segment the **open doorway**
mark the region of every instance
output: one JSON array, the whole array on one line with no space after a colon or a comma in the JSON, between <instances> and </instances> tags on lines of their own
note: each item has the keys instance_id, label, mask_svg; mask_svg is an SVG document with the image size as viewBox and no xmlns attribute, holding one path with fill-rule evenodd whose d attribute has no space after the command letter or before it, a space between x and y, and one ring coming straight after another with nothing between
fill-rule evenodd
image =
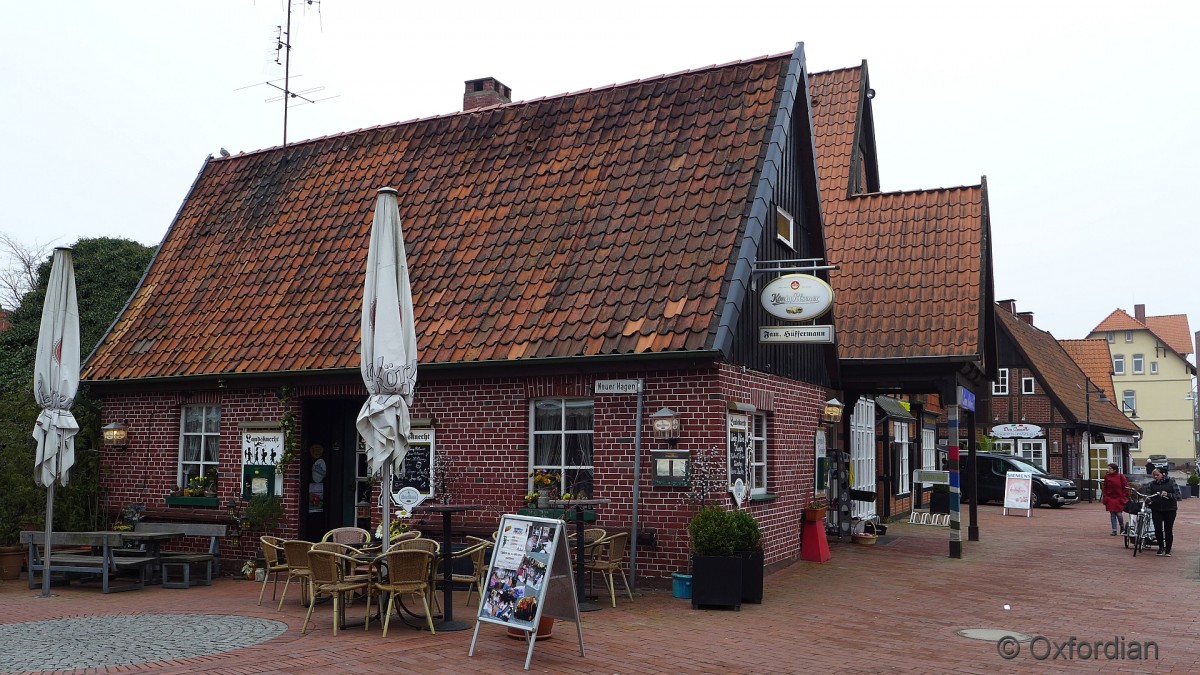
<instances>
[{"instance_id":1,"label":"open doorway","mask_svg":"<svg viewBox=\"0 0 1200 675\"><path fill-rule=\"evenodd\" d=\"M360 525L357 503L360 497L358 488L358 435L354 424L364 400L357 398L307 398L303 405L301 444L301 483L300 536L309 541L318 541L329 530L337 527Z\"/></svg>"}]
</instances>

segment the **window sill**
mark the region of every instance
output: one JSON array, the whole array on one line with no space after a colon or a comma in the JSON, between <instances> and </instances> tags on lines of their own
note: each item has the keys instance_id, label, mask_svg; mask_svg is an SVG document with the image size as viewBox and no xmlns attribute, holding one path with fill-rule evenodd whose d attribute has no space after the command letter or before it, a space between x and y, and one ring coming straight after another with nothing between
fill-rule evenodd
<instances>
[{"instance_id":1,"label":"window sill","mask_svg":"<svg viewBox=\"0 0 1200 675\"><path fill-rule=\"evenodd\" d=\"M766 492L764 493L750 494L750 501L755 502L768 502L777 500L779 496L775 493Z\"/></svg>"}]
</instances>

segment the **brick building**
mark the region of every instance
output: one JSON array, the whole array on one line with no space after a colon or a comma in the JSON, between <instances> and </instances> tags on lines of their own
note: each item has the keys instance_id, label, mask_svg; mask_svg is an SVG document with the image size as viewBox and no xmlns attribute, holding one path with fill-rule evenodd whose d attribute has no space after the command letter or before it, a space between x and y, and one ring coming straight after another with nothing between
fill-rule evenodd
<instances>
[{"instance_id":1,"label":"brick building","mask_svg":"<svg viewBox=\"0 0 1200 675\"><path fill-rule=\"evenodd\" d=\"M334 526L378 523L377 493L353 427L366 393L359 374L359 315L368 236L376 188L397 188L413 288L420 366L413 410L413 463L401 478L440 499L484 505L456 523L460 529L484 531L521 506L534 467L556 472L570 492L611 500L597 515L604 528L633 529L634 473L639 473L638 578L658 580L687 567L687 487L656 483L649 452L664 448L725 455L738 428L749 451L746 507L763 523L767 565L784 564L798 557L800 512L814 492L814 437L838 367L833 345L761 343L758 326L777 323L758 302L766 261L827 277L804 52L796 52L526 102L511 103L509 88L491 79L468 82L462 113L390 125L206 161L139 287L83 371L83 376L104 403L103 420L128 425L128 446L102 450L110 512L140 501L159 519L226 520L255 491L277 491L285 506L280 535L314 538ZM167 492L210 470L218 473L216 496L185 507ZM683 430L673 446L652 437L649 414L664 408L677 412ZM637 395L595 393L597 381L642 380L641 417ZM226 562L252 555L256 541L222 544ZM733 509L728 493L714 498Z\"/></svg>"}]
</instances>

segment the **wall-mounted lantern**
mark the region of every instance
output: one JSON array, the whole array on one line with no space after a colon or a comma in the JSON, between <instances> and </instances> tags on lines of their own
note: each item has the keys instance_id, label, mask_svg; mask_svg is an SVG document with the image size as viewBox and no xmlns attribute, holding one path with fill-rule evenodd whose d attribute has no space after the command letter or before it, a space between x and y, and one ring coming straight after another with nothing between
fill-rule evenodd
<instances>
[{"instance_id":1,"label":"wall-mounted lantern","mask_svg":"<svg viewBox=\"0 0 1200 675\"><path fill-rule=\"evenodd\" d=\"M840 421L844 407L844 404L839 401L835 398L826 401L823 416L825 421L835 423Z\"/></svg>"},{"instance_id":2,"label":"wall-mounted lantern","mask_svg":"<svg viewBox=\"0 0 1200 675\"><path fill-rule=\"evenodd\" d=\"M103 439L103 443L106 447L120 449L127 447L128 439L128 429L127 425L121 422L113 422L102 427Z\"/></svg>"},{"instance_id":3,"label":"wall-mounted lantern","mask_svg":"<svg viewBox=\"0 0 1200 675\"><path fill-rule=\"evenodd\" d=\"M668 408L664 407L650 416L652 423L655 438L672 444L678 441L681 427L679 416L676 412Z\"/></svg>"}]
</instances>

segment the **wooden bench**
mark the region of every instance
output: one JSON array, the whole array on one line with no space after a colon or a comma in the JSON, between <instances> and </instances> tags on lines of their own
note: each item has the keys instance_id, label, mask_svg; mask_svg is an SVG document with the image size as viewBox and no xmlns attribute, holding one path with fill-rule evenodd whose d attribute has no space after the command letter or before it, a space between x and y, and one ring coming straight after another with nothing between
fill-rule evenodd
<instances>
[{"instance_id":1,"label":"wooden bench","mask_svg":"<svg viewBox=\"0 0 1200 675\"><path fill-rule=\"evenodd\" d=\"M107 532L52 532L49 563L45 559L45 531L21 531L20 542L28 547L27 562L29 588L34 589L40 585L40 581L35 581L35 573L49 574L64 573L68 581L72 578L100 577L104 593L145 588L147 569L156 559L150 556L116 556L115 551L125 545L121 533ZM137 582L117 585L113 583L120 571L133 571L137 573ZM54 551L54 547L91 547L92 553L75 551L69 552Z\"/></svg>"},{"instance_id":2,"label":"wooden bench","mask_svg":"<svg viewBox=\"0 0 1200 675\"><path fill-rule=\"evenodd\" d=\"M211 585L215 570L219 570L219 551L218 538L226 536L226 525L213 523L150 522L140 521L134 526L136 532L179 532L188 537L209 537L207 552L183 551L161 551L162 586L166 588L188 588L194 585ZM204 577L193 579L191 572L192 566L204 564Z\"/></svg>"}]
</instances>

